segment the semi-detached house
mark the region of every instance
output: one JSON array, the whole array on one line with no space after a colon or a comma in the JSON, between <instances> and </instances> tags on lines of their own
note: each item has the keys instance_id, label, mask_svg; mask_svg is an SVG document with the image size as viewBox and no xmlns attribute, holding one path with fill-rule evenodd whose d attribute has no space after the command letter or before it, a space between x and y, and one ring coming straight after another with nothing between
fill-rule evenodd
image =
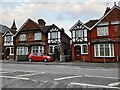
<instances>
[{"instance_id":1,"label":"semi-detached house","mask_svg":"<svg viewBox=\"0 0 120 90\"><path fill-rule=\"evenodd\" d=\"M79 21L70 29L72 38L72 60L75 61L77 60L87 62L116 62L120 60L120 26L120 7L116 5L115 5L111 8L107 8L103 16L99 19L95 20L91 20L88 22L84 24L80 21Z\"/></svg>"},{"instance_id":2,"label":"semi-detached house","mask_svg":"<svg viewBox=\"0 0 120 90\"><path fill-rule=\"evenodd\" d=\"M62 29L58 28L55 24L50 25L46 25L46 23L43 19L39 19L37 23L30 19L28 19L20 28L16 34L15 35L16 39L15 37L15 43L16 53L15 57L16 55L16 60L27 60L28 54L31 53L40 53L47 54L51 55L54 59L54 60L58 60L59 61L65 54L66 56L70 47L70 37L65 33L64 29Z\"/></svg>"}]
</instances>

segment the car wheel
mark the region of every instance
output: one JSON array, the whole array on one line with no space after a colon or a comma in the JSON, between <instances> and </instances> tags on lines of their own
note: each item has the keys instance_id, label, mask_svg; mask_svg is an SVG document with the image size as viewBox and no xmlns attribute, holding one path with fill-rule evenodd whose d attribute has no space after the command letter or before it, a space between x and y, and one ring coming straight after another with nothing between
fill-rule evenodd
<instances>
[{"instance_id":1,"label":"car wheel","mask_svg":"<svg viewBox=\"0 0 120 90\"><path fill-rule=\"evenodd\" d=\"M32 62L32 59L30 57L29 62Z\"/></svg>"},{"instance_id":2,"label":"car wheel","mask_svg":"<svg viewBox=\"0 0 120 90\"><path fill-rule=\"evenodd\" d=\"M45 58L43 61L46 62L49 60Z\"/></svg>"}]
</instances>

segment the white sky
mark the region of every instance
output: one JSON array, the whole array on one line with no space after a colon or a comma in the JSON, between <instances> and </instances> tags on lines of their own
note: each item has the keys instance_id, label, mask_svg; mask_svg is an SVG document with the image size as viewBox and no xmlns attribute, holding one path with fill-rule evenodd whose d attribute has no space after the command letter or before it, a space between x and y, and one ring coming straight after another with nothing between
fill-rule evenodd
<instances>
[{"instance_id":1,"label":"white sky","mask_svg":"<svg viewBox=\"0 0 120 90\"><path fill-rule=\"evenodd\" d=\"M37 22L38 19L43 19L45 20L47 25L55 24L60 28L64 28L66 33L70 36L70 34L69 29L79 20L80 20L84 23L92 19L99 19L103 15L105 10L107 6L112 7L114 4L114 2L118 3L119 0L57 0L37 0L4 0L0 1L0 24L7 25L5 26L11 27L13 21L15 18L17 27L19 29L22 24L29 18L30 18L36 22Z\"/></svg>"}]
</instances>

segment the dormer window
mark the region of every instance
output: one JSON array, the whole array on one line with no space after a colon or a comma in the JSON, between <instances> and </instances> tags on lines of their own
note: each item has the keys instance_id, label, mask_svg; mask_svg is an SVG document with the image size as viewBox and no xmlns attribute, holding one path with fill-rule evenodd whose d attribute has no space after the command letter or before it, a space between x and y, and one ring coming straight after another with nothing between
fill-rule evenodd
<instances>
[{"instance_id":1,"label":"dormer window","mask_svg":"<svg viewBox=\"0 0 120 90\"><path fill-rule=\"evenodd\" d=\"M97 27L97 36L105 36L109 35L108 29L107 25L106 27Z\"/></svg>"},{"instance_id":2,"label":"dormer window","mask_svg":"<svg viewBox=\"0 0 120 90\"><path fill-rule=\"evenodd\" d=\"M20 34L19 39L21 41L26 41L26 34Z\"/></svg>"}]
</instances>

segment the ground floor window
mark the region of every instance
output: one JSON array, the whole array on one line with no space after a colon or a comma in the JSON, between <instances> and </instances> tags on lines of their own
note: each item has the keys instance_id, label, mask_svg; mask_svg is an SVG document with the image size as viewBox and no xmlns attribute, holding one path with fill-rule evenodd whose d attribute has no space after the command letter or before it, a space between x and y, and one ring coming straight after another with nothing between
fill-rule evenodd
<instances>
[{"instance_id":1,"label":"ground floor window","mask_svg":"<svg viewBox=\"0 0 120 90\"><path fill-rule=\"evenodd\" d=\"M88 45L86 44L77 44L79 45L75 45L74 49L75 47L75 52L77 53L84 54L88 54Z\"/></svg>"},{"instance_id":2,"label":"ground floor window","mask_svg":"<svg viewBox=\"0 0 120 90\"><path fill-rule=\"evenodd\" d=\"M42 46L32 46L31 52L34 53L44 53L44 47Z\"/></svg>"},{"instance_id":3,"label":"ground floor window","mask_svg":"<svg viewBox=\"0 0 120 90\"><path fill-rule=\"evenodd\" d=\"M95 57L113 57L114 55L114 45L112 44L95 44L94 46L95 50L94 48L95 52Z\"/></svg>"},{"instance_id":4,"label":"ground floor window","mask_svg":"<svg viewBox=\"0 0 120 90\"><path fill-rule=\"evenodd\" d=\"M17 47L17 55L28 55L28 47Z\"/></svg>"},{"instance_id":5,"label":"ground floor window","mask_svg":"<svg viewBox=\"0 0 120 90\"><path fill-rule=\"evenodd\" d=\"M57 49L57 45L49 45L49 54L54 54L54 50Z\"/></svg>"}]
</instances>

